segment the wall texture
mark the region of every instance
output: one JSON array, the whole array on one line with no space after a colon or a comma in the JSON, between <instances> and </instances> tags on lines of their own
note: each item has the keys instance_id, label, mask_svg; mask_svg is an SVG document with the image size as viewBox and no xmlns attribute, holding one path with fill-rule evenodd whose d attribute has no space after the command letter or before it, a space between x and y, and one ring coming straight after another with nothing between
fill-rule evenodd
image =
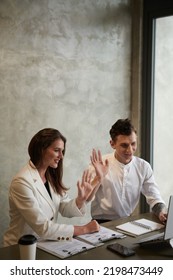
<instances>
[{"instance_id":1,"label":"wall texture","mask_svg":"<svg viewBox=\"0 0 173 280\"><path fill-rule=\"evenodd\" d=\"M89 164L89 156L93 147L101 149L103 153L111 151L109 144L109 130L112 124L120 117L124 118L130 116L130 81L131 25L130 0L4 0L0 0L0 126L1 130L0 137L0 229L0 241L9 221L8 212L8 187L13 176L28 161L27 146L32 136L39 130L45 127L53 127L59 129L67 138L67 151L64 164L65 168L64 181L70 189L69 193L73 198L76 194L76 182L80 177L84 168ZM88 214L81 220L74 218L70 220L60 217L61 222L82 224L90 219L90 210L88 205Z\"/></svg>"}]
</instances>

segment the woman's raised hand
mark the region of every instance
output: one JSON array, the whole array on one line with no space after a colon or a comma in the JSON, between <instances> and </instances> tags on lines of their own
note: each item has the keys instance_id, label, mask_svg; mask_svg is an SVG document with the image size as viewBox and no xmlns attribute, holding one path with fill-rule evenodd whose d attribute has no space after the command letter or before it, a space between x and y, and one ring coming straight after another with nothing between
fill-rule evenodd
<instances>
[{"instance_id":1,"label":"woman's raised hand","mask_svg":"<svg viewBox=\"0 0 173 280\"><path fill-rule=\"evenodd\" d=\"M79 209L82 207L83 203L85 203L87 201L91 194L93 190L93 186L91 184L91 172L90 174L89 170L85 170L83 173L82 178L82 180L77 182L78 191L78 195L76 199L76 203Z\"/></svg>"}]
</instances>

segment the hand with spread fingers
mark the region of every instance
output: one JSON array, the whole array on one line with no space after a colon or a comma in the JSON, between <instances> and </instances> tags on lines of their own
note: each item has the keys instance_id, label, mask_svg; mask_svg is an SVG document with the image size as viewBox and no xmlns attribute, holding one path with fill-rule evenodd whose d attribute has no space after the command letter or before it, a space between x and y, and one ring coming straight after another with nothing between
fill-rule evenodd
<instances>
[{"instance_id":1,"label":"hand with spread fingers","mask_svg":"<svg viewBox=\"0 0 173 280\"><path fill-rule=\"evenodd\" d=\"M107 159L103 163L101 152L99 149L97 153L95 149L93 149L92 154L90 157L92 165L94 166L95 170L97 176L101 183L101 180L105 177L108 172L109 167L109 163Z\"/></svg>"},{"instance_id":2,"label":"hand with spread fingers","mask_svg":"<svg viewBox=\"0 0 173 280\"><path fill-rule=\"evenodd\" d=\"M103 162L102 157L100 150L99 149L97 153L95 149L93 149L92 154L90 157L92 165L94 166L95 171L96 175L92 181L91 178L91 174L89 170L85 170L83 173L82 180L77 182L78 191L78 195L76 199L76 203L79 209L82 207L85 202L87 202L91 201L100 185L102 180L106 175L108 172L109 167L109 163L108 160L105 160L105 163Z\"/></svg>"},{"instance_id":3,"label":"hand with spread fingers","mask_svg":"<svg viewBox=\"0 0 173 280\"><path fill-rule=\"evenodd\" d=\"M89 170L85 170L83 173L82 178L82 180L77 182L78 191L78 195L76 199L76 203L79 209L82 207L83 203L85 203L88 199L88 198L91 194L93 190L93 186L91 184L91 172L90 174Z\"/></svg>"}]
</instances>

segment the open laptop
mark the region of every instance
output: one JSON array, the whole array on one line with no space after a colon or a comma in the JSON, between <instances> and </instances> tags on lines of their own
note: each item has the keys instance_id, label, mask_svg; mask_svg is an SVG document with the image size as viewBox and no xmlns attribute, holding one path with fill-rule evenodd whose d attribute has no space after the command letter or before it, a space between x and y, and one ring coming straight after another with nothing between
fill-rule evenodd
<instances>
[{"instance_id":1,"label":"open laptop","mask_svg":"<svg viewBox=\"0 0 173 280\"><path fill-rule=\"evenodd\" d=\"M168 210L167 219L165 229L165 231L161 233L158 233L149 237L141 239L138 243L140 246L145 247L151 247L151 246L156 248L160 247L164 247L168 246L169 247L173 247L173 195L171 195L169 199Z\"/></svg>"}]
</instances>

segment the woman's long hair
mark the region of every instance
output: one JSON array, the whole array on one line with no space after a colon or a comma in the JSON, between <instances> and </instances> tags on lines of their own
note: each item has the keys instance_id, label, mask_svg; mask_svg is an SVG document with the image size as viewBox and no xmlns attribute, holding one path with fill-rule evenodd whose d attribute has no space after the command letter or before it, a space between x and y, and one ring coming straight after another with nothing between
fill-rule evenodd
<instances>
[{"instance_id":1,"label":"woman's long hair","mask_svg":"<svg viewBox=\"0 0 173 280\"><path fill-rule=\"evenodd\" d=\"M28 147L28 152L31 160L36 167L40 167L39 166L42 162L42 156L44 152L44 150L48 148L54 141L60 139L64 142L64 146L63 155L65 154L66 140L66 139L58 130L51 128L45 128L36 133L31 140ZM67 189L64 185L62 181L63 173L63 157L58 163L58 164L57 168L52 168L49 166L45 174L48 181L50 181L50 182L56 193L62 195Z\"/></svg>"}]
</instances>

